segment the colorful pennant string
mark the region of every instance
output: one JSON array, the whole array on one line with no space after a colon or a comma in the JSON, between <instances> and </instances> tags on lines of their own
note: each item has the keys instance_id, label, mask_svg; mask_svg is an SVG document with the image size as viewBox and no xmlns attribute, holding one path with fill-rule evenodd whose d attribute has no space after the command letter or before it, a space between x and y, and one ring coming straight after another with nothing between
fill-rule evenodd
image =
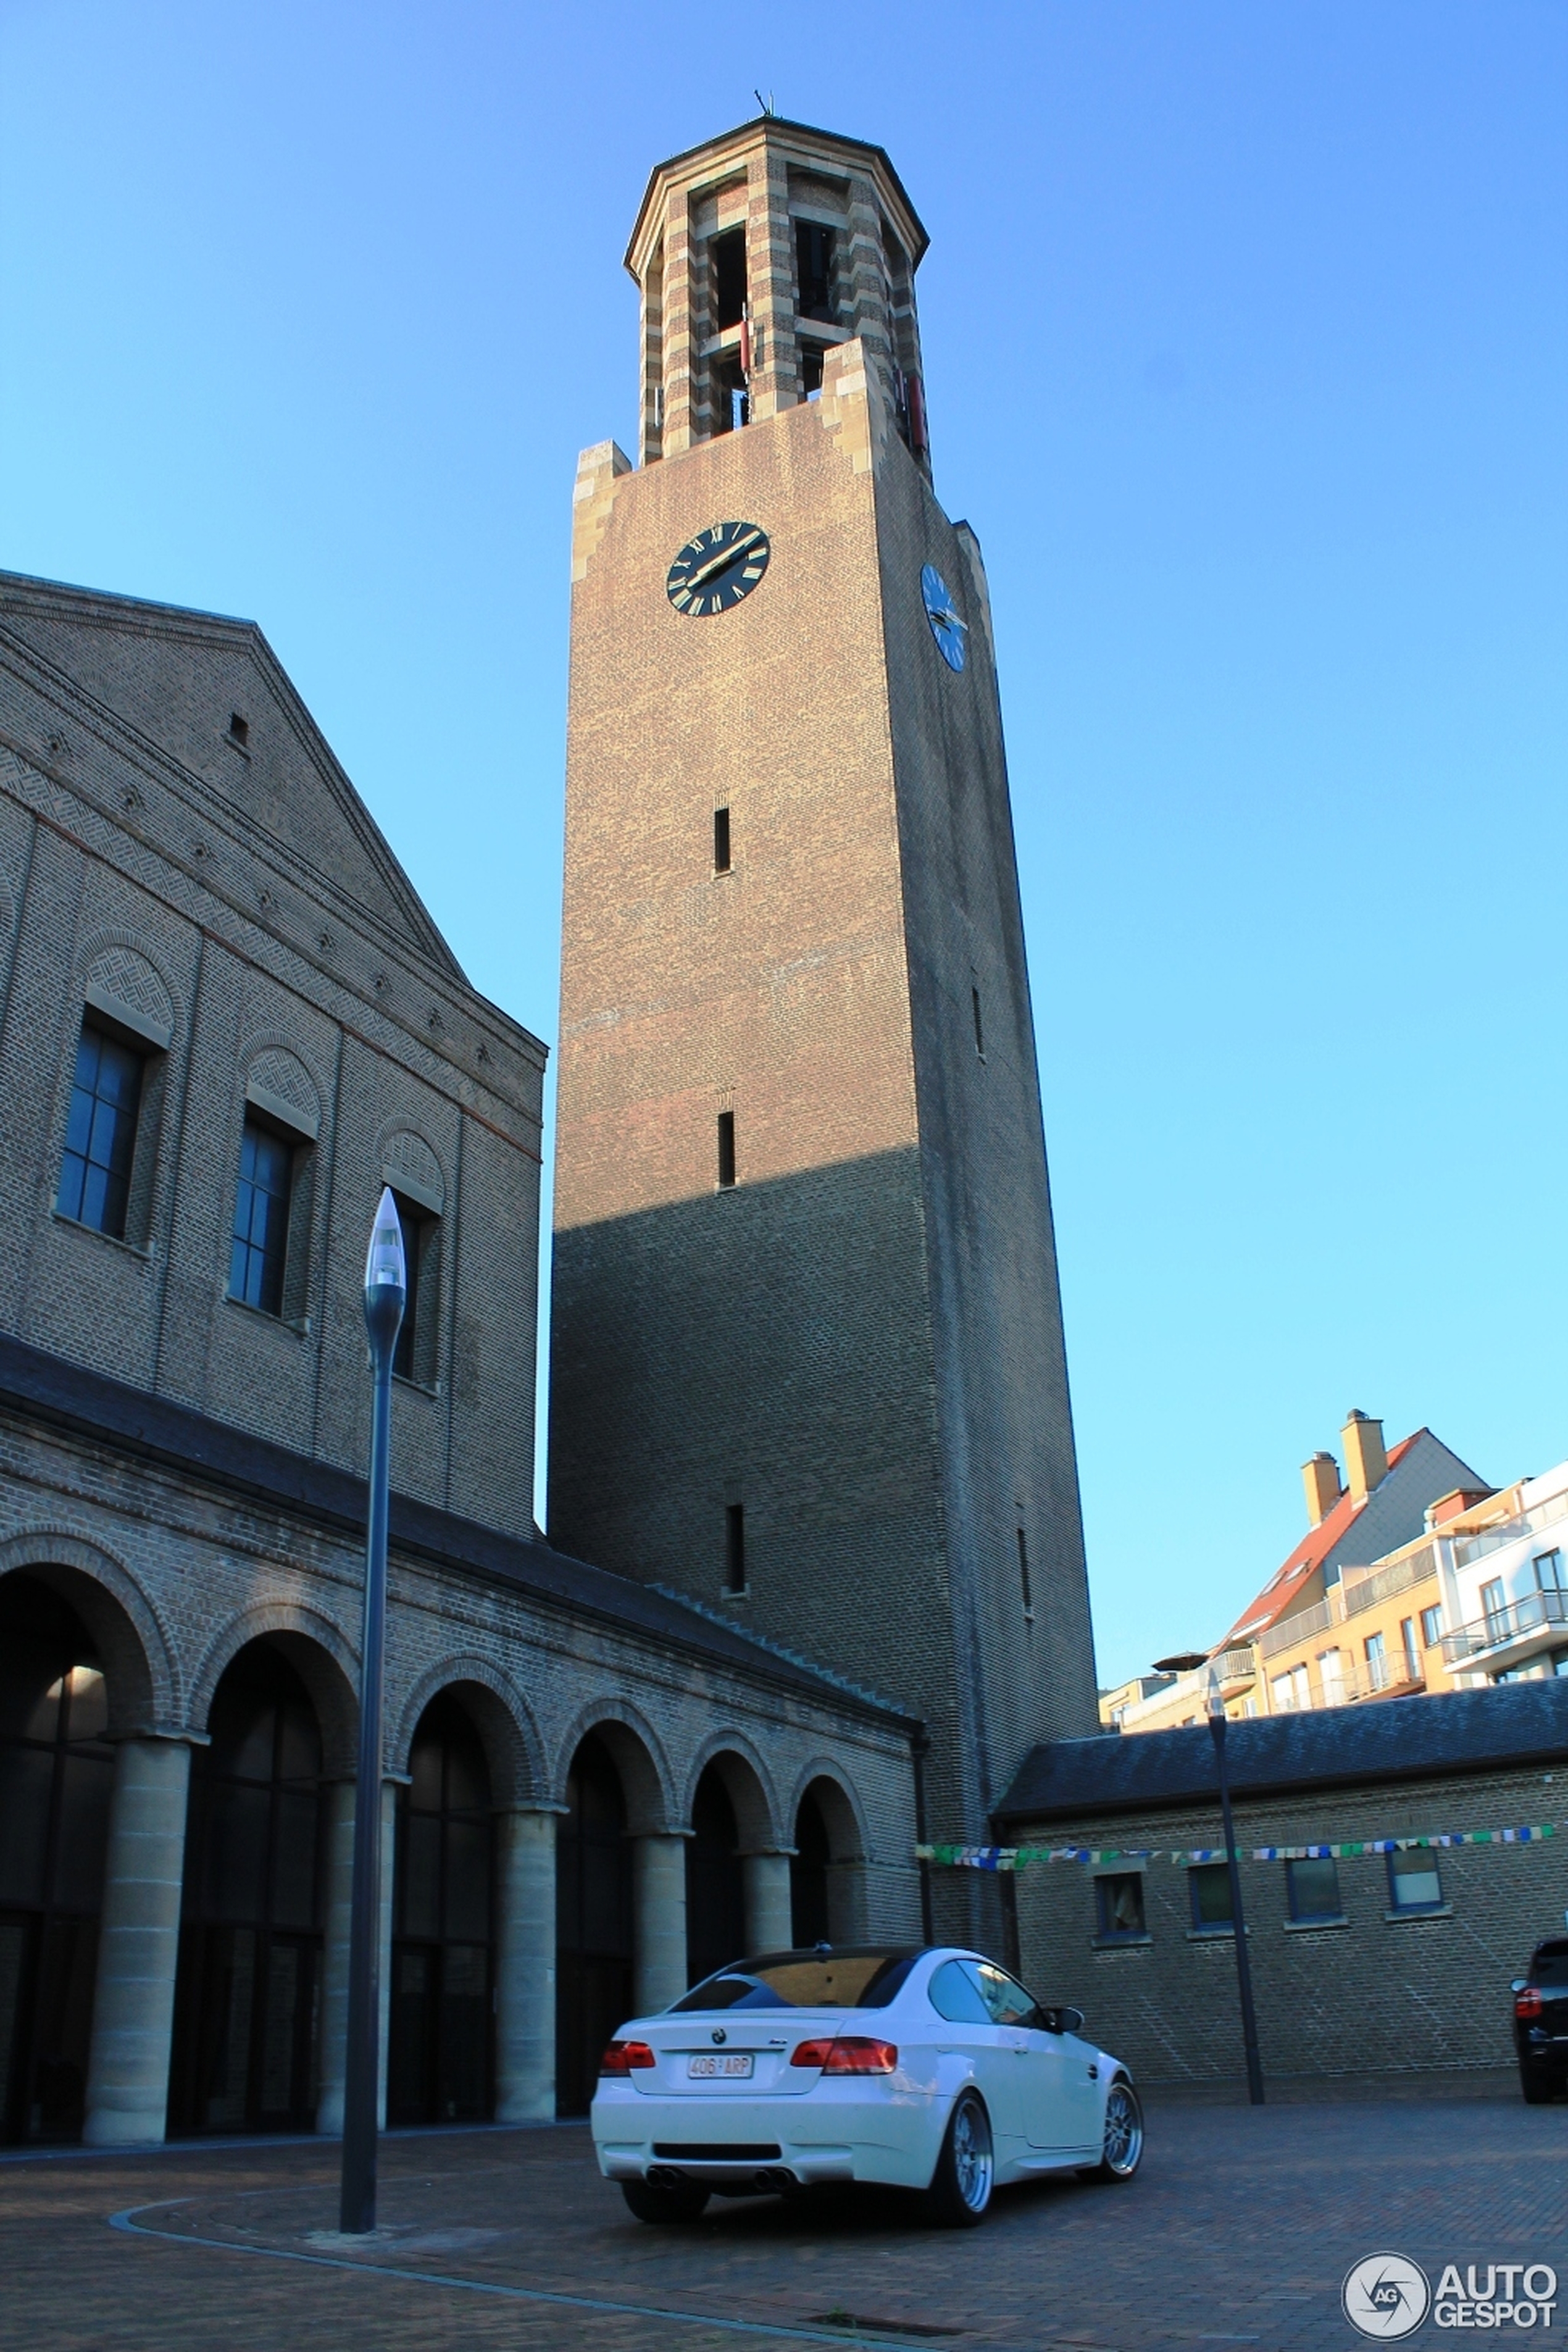
<instances>
[{"instance_id":1,"label":"colorful pennant string","mask_svg":"<svg viewBox=\"0 0 1568 2352\"><path fill-rule=\"evenodd\" d=\"M1101 1867L1120 1862L1146 1863L1167 1852L1171 1864L1187 1866L1226 1862L1226 1851L1219 1847L1176 1850L1142 1848L1032 1847L932 1843L916 1845L916 1860L944 1866L1008 1873L1048 1862L1068 1862ZM1263 1846L1239 1850L1238 1858L1262 1863L1310 1859L1341 1859L1417 1849L1530 1843L1552 1838L1560 1824L1549 1824L1300 1844Z\"/></svg>"}]
</instances>

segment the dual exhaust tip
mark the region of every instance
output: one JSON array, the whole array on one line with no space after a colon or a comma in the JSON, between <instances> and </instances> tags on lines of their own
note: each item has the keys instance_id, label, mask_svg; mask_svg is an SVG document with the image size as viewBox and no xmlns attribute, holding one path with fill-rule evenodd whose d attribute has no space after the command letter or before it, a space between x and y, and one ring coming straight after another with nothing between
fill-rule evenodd
<instances>
[{"instance_id":1,"label":"dual exhaust tip","mask_svg":"<svg viewBox=\"0 0 1568 2352\"><path fill-rule=\"evenodd\" d=\"M711 2189L721 2195L782 2194L796 2189L799 2184L794 2173L784 2166L762 2168L748 2176L738 2171L732 2179L721 2182L704 2179L700 2185ZM671 2188L688 2185L692 2177L679 2167L668 2164L656 2164L648 2168L646 2177L651 2186Z\"/></svg>"}]
</instances>

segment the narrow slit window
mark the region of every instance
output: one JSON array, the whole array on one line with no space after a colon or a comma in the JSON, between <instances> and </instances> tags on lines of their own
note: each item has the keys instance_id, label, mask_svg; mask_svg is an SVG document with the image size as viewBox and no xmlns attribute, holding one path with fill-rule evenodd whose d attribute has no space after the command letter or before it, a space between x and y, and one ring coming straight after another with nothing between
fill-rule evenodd
<instances>
[{"instance_id":1,"label":"narrow slit window","mask_svg":"<svg viewBox=\"0 0 1568 2352\"><path fill-rule=\"evenodd\" d=\"M801 383L803 398L808 402L820 397L824 381L825 350L820 344L805 343L801 351Z\"/></svg>"},{"instance_id":2,"label":"narrow slit window","mask_svg":"<svg viewBox=\"0 0 1568 2352\"><path fill-rule=\"evenodd\" d=\"M730 1189L736 1185L736 1155L735 1114L731 1109L718 1114L717 1135L718 1181L720 1189Z\"/></svg>"},{"instance_id":3,"label":"narrow slit window","mask_svg":"<svg viewBox=\"0 0 1568 2352\"><path fill-rule=\"evenodd\" d=\"M725 1591L731 1594L743 1594L747 1589L744 1507L740 1502L726 1506L725 1516Z\"/></svg>"},{"instance_id":4,"label":"narrow slit window","mask_svg":"<svg viewBox=\"0 0 1568 2352\"><path fill-rule=\"evenodd\" d=\"M714 810L713 824L713 861L715 873L728 873L731 868L731 814L728 806Z\"/></svg>"},{"instance_id":5,"label":"narrow slit window","mask_svg":"<svg viewBox=\"0 0 1568 2352\"><path fill-rule=\"evenodd\" d=\"M1026 1533L1020 1526L1016 1530L1016 1548L1024 1611L1026 1618L1033 1618L1032 1583Z\"/></svg>"},{"instance_id":6,"label":"narrow slit window","mask_svg":"<svg viewBox=\"0 0 1568 2352\"><path fill-rule=\"evenodd\" d=\"M228 731L231 739L237 746L244 747L248 743L249 724L245 717L237 712L231 714Z\"/></svg>"},{"instance_id":7,"label":"narrow slit window","mask_svg":"<svg viewBox=\"0 0 1568 2352\"><path fill-rule=\"evenodd\" d=\"M984 1048L982 1009L978 988L972 988L972 1006L975 1049L978 1056L984 1059Z\"/></svg>"}]
</instances>

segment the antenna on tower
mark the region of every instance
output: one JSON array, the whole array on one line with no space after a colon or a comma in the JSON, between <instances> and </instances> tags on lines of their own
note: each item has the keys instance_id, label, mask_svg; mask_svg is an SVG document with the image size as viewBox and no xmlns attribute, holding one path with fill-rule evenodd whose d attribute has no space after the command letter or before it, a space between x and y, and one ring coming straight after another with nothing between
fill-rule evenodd
<instances>
[{"instance_id":1,"label":"antenna on tower","mask_svg":"<svg viewBox=\"0 0 1568 2352\"><path fill-rule=\"evenodd\" d=\"M771 91L765 99L760 89L754 89L753 94L756 98L763 117L774 117L776 110L773 95Z\"/></svg>"}]
</instances>

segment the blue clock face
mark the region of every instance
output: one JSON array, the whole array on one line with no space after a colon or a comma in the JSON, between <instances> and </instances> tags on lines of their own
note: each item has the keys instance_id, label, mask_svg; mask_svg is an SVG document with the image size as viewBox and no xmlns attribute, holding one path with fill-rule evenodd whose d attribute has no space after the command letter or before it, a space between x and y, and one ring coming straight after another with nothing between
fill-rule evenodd
<instances>
[{"instance_id":1,"label":"blue clock face","mask_svg":"<svg viewBox=\"0 0 1568 2352\"><path fill-rule=\"evenodd\" d=\"M765 572L772 550L766 533L758 526L745 521L724 521L700 532L679 551L666 577L668 597L678 611L692 616L710 616L728 610L753 591Z\"/></svg>"},{"instance_id":2,"label":"blue clock face","mask_svg":"<svg viewBox=\"0 0 1568 2352\"><path fill-rule=\"evenodd\" d=\"M965 668L967 625L957 612L951 592L935 566L928 563L921 570L922 600L934 640L944 661L956 673Z\"/></svg>"}]
</instances>

